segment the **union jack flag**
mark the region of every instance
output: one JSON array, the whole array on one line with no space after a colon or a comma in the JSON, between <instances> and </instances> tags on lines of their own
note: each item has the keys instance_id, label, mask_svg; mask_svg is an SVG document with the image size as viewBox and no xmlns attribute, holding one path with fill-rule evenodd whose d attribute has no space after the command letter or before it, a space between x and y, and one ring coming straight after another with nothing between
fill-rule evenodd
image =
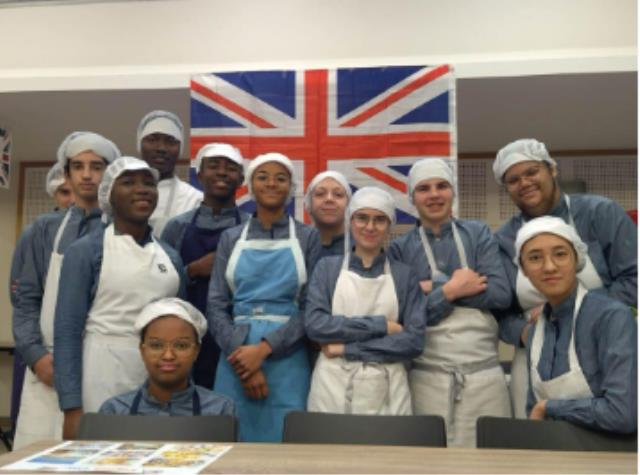
<instances>
[{"instance_id":1,"label":"union jack flag","mask_svg":"<svg viewBox=\"0 0 640 475\"><path fill-rule=\"evenodd\" d=\"M450 66L402 66L309 70L230 72L196 75L191 78L191 158L208 142L227 142L238 147L245 158L251 159L262 153L275 151L283 153L294 161L298 181L294 208L297 219L304 217L302 199L305 187L318 172L328 169L338 170L346 176L354 190L364 185L376 185L388 191L396 198L398 223L414 222L415 210L407 196L406 177L410 167L417 159L429 156L449 157L456 171L455 80ZM238 203L245 209L252 209L245 186L238 192Z\"/></svg>"}]
</instances>

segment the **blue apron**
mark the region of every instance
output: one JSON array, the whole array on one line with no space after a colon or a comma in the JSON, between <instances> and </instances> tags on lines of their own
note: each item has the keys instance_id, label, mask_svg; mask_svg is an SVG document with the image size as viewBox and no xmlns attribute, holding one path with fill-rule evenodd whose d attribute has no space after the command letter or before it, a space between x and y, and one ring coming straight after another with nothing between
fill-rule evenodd
<instances>
[{"instance_id":1,"label":"blue apron","mask_svg":"<svg viewBox=\"0 0 640 475\"><path fill-rule=\"evenodd\" d=\"M198 208L185 231L180 252L181 257L185 266L211 252L216 252L221 233L228 228L223 228L212 230L196 227L196 221L201 208ZM210 332L206 332L202 340L199 354L192 368L192 376L195 384L209 388L213 387L220 351ZM210 277L196 277L191 285L187 286L187 300L197 308L205 315ZM239 225L241 221L239 211L235 208L235 224Z\"/></svg>"},{"instance_id":2,"label":"blue apron","mask_svg":"<svg viewBox=\"0 0 640 475\"><path fill-rule=\"evenodd\" d=\"M295 233L294 219L289 218L289 239L246 239L251 219L246 224L231 254L226 272L227 281L233 293L233 309L234 323L248 325L250 329L245 345L257 344L268 334L286 324L290 318L299 318L298 298L300 290L307 279L304 257ZM265 359L261 368L266 377L269 393L267 398L259 400L246 397L240 379L224 355L219 361L215 390L230 397L234 400L239 421L239 440L249 442L281 442L284 418L289 411L305 410L310 381L310 369L306 349L303 344L299 349L285 357Z\"/></svg>"}]
</instances>

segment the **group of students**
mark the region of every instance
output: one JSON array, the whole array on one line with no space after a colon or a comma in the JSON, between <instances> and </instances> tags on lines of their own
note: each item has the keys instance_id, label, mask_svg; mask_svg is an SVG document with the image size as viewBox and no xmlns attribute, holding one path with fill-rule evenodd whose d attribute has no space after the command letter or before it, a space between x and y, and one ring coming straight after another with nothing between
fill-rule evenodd
<instances>
[{"instance_id":1,"label":"group of students","mask_svg":"<svg viewBox=\"0 0 640 475\"><path fill-rule=\"evenodd\" d=\"M637 300L637 229L614 201L591 195L565 195L558 186L556 164L540 141L521 139L499 150L493 172L521 211L494 235L484 222L452 218L455 176L446 158L418 159L409 172L407 189L419 217L416 227L387 245L396 218L393 196L377 187L362 187L354 193L343 175L331 170L317 174L306 189L305 206L315 226L300 223L287 213L296 188L293 163L281 153L266 153L246 163L237 148L220 142L203 146L193 161L203 194L176 178L173 171L184 141L182 125L174 114L157 110L144 117L137 132L141 159L121 156L115 144L92 132L73 132L60 146L57 159L76 198L72 207L39 217L23 235L15 252L12 278L15 347L28 366L17 425L16 447L36 440L75 436L82 412L138 414L236 414L241 441L281 441L284 416L292 410L384 415L439 414L445 419L449 446L475 446L475 420L482 415L561 419L602 430L625 433L637 431L637 323L630 308ZM497 352L498 337L519 349L508 386ZM234 193L245 181L257 207L251 216L237 208Z\"/></svg>"}]
</instances>

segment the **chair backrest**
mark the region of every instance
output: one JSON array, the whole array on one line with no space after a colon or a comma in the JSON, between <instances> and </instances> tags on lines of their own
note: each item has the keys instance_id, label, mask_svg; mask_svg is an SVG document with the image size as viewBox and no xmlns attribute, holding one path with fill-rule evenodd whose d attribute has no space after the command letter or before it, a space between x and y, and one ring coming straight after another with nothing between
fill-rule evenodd
<instances>
[{"instance_id":1,"label":"chair backrest","mask_svg":"<svg viewBox=\"0 0 640 475\"><path fill-rule=\"evenodd\" d=\"M637 434L624 435L587 429L564 421L541 421L481 416L477 421L477 448L537 449L542 450L575 451L606 451L637 452Z\"/></svg>"},{"instance_id":2,"label":"chair backrest","mask_svg":"<svg viewBox=\"0 0 640 475\"><path fill-rule=\"evenodd\" d=\"M83 440L119 440L170 441L230 442L237 442L237 427L236 418L232 416L173 416L117 415L88 413L83 415L81 419L77 438Z\"/></svg>"},{"instance_id":3,"label":"chair backrest","mask_svg":"<svg viewBox=\"0 0 640 475\"><path fill-rule=\"evenodd\" d=\"M443 417L429 415L411 416L351 415L294 411L287 414L285 418L283 436L284 443L351 444L393 445L446 447L446 435Z\"/></svg>"}]
</instances>

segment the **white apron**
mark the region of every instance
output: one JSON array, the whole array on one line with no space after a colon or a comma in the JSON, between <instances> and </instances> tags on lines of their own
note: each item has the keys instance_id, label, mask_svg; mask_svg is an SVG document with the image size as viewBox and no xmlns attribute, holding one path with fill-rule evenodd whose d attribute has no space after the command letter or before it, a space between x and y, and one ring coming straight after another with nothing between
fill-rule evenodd
<instances>
[{"instance_id":1,"label":"white apron","mask_svg":"<svg viewBox=\"0 0 640 475\"><path fill-rule=\"evenodd\" d=\"M59 407L57 394L55 389L41 382L31 370L26 370L13 446L15 450L41 440L53 439L61 441L64 416ZM59 242L71 215L68 210L56 234L50 259L41 307L40 318L40 325L44 346L53 354L53 330L59 278L64 255L58 252Z\"/></svg>"},{"instance_id":2,"label":"white apron","mask_svg":"<svg viewBox=\"0 0 640 475\"><path fill-rule=\"evenodd\" d=\"M179 289L179 277L169 257L155 239L142 247L129 235L115 235L113 223L105 228L102 265L95 298L88 315L83 345L83 358L82 391L84 412L97 412L101 405L106 399L137 388L146 380L146 372L139 350L139 338L134 329L135 319L146 304L157 299L176 296Z\"/></svg>"},{"instance_id":3,"label":"white apron","mask_svg":"<svg viewBox=\"0 0 640 475\"><path fill-rule=\"evenodd\" d=\"M448 446L476 447L476 421L479 416L511 417L511 409L505 377L498 360L498 325L492 313L472 308L456 306L452 313L435 326L427 326L424 351L413 363L410 379L415 414L439 414L445 419ZM430 245L421 226L418 231L432 272L432 278L440 274ZM452 231L462 268L468 268L466 254L455 223L452 221Z\"/></svg>"},{"instance_id":4,"label":"white apron","mask_svg":"<svg viewBox=\"0 0 640 475\"><path fill-rule=\"evenodd\" d=\"M538 366L544 340L544 331L546 323L546 317L542 314L537 321L531 347L531 382L536 401L554 399L566 400L573 399L592 398L593 394L579 363L575 345L575 327L578 313L587 290L583 285L579 284L576 297L573 315L572 331L568 349L569 365L569 371L555 378L543 382L538 371Z\"/></svg>"},{"instance_id":5,"label":"white apron","mask_svg":"<svg viewBox=\"0 0 640 475\"><path fill-rule=\"evenodd\" d=\"M516 347L512 363L510 385L511 400L516 418L527 419L526 406L528 387L526 352L524 348ZM529 320L533 309L545 303L546 299L533 285L527 277L518 269L516 281L516 291L520 307L524 310L525 317ZM581 283L588 289L595 289L603 286L602 281L593 264L589 255L587 253L585 267L577 276ZM571 213L569 196L565 195L565 200L568 210L569 224L575 228L575 224Z\"/></svg>"},{"instance_id":6,"label":"white apron","mask_svg":"<svg viewBox=\"0 0 640 475\"><path fill-rule=\"evenodd\" d=\"M313 372L308 402L308 411L353 414L392 415L411 415L411 399L406 370L403 363L379 363L348 361L343 357L327 358L324 354L320 353ZM375 278L363 277L348 269L349 253L344 256L342 267L336 285L332 303L332 313L349 317L367 315L384 315L389 321L398 321L398 300L387 260L384 265L384 273Z\"/></svg>"}]
</instances>

